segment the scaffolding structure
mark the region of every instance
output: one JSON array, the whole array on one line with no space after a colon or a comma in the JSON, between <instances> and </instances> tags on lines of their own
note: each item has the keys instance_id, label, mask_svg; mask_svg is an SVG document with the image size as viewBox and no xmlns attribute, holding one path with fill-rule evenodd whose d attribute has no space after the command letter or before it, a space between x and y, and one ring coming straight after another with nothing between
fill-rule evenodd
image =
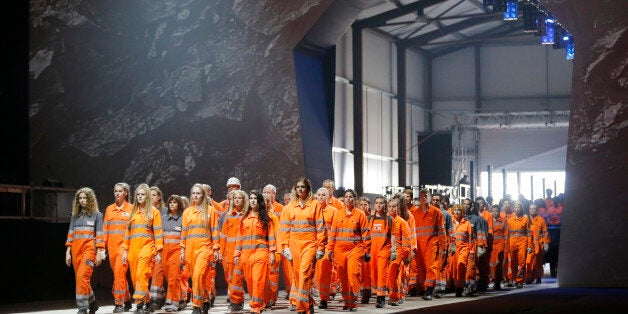
<instances>
[{"instance_id":1,"label":"scaffolding structure","mask_svg":"<svg viewBox=\"0 0 628 314\"><path fill-rule=\"evenodd\" d=\"M569 126L569 111L543 111L521 112L496 112L474 113L466 113L454 115L454 128L463 129L488 129L511 128L549 128L556 127L565 128Z\"/></svg>"}]
</instances>

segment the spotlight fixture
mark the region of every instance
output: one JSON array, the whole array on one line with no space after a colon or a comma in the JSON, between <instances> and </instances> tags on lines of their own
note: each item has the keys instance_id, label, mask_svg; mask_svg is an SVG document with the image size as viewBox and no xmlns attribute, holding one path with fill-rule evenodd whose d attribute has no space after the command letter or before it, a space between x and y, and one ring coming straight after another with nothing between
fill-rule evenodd
<instances>
[{"instance_id":1,"label":"spotlight fixture","mask_svg":"<svg viewBox=\"0 0 628 314\"><path fill-rule=\"evenodd\" d=\"M574 41L573 37L568 33L565 33L562 38L566 52L566 60L570 60L574 59L575 53L575 48Z\"/></svg>"},{"instance_id":2,"label":"spotlight fixture","mask_svg":"<svg viewBox=\"0 0 628 314\"><path fill-rule=\"evenodd\" d=\"M560 49L565 48L563 39L566 33L566 32L561 26L557 26L556 28L555 26L555 36L556 40L554 40L553 49Z\"/></svg>"},{"instance_id":3,"label":"spotlight fixture","mask_svg":"<svg viewBox=\"0 0 628 314\"><path fill-rule=\"evenodd\" d=\"M507 0L506 3L506 9L503 14L503 19L506 20L517 20L518 18L518 1L516 0Z\"/></svg>"},{"instance_id":4,"label":"spotlight fixture","mask_svg":"<svg viewBox=\"0 0 628 314\"><path fill-rule=\"evenodd\" d=\"M548 15L544 17L545 27L545 34L542 38L542 44L545 45L550 45L554 44L555 26L555 20L552 15Z\"/></svg>"}]
</instances>

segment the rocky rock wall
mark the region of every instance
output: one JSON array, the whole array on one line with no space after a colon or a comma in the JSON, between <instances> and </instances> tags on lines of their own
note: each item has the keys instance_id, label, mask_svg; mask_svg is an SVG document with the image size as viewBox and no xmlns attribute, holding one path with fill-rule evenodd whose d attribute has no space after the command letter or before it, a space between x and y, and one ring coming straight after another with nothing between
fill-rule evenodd
<instances>
[{"instance_id":1,"label":"rocky rock wall","mask_svg":"<svg viewBox=\"0 0 628 314\"><path fill-rule=\"evenodd\" d=\"M273 183L282 191L287 190L297 177L305 174L298 110L292 50L331 2L323 0L215 0L211 1L189 0L152 1L148 0L30 0L30 50L29 57L30 179L38 185L46 178L56 178L66 186L91 186L97 190L102 207L109 202L114 182L124 181L134 186L142 182L160 186L165 194L187 194L192 183L200 182L212 185L216 199L224 199L226 179L231 176L240 177L244 189L261 188L267 183Z\"/></svg>"}]
</instances>

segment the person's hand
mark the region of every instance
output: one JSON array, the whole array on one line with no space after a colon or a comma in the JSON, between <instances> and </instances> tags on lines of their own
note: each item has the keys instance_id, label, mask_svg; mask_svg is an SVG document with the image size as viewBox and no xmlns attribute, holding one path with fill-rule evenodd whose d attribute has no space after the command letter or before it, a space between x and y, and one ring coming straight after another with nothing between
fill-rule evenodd
<instances>
[{"instance_id":1,"label":"person's hand","mask_svg":"<svg viewBox=\"0 0 628 314\"><path fill-rule=\"evenodd\" d=\"M275 262L275 252L270 252L270 261L269 259L270 265L273 265Z\"/></svg>"},{"instance_id":2,"label":"person's hand","mask_svg":"<svg viewBox=\"0 0 628 314\"><path fill-rule=\"evenodd\" d=\"M239 256L235 256L233 261L234 265L239 265L240 258Z\"/></svg>"},{"instance_id":3,"label":"person's hand","mask_svg":"<svg viewBox=\"0 0 628 314\"><path fill-rule=\"evenodd\" d=\"M72 260L71 257L71 253L69 249L69 247L67 251L66 249L65 260L65 262L68 267L72 266L71 265Z\"/></svg>"},{"instance_id":4,"label":"person's hand","mask_svg":"<svg viewBox=\"0 0 628 314\"><path fill-rule=\"evenodd\" d=\"M320 260L321 259L324 257L324 251L322 250L317 250L316 253L316 259Z\"/></svg>"},{"instance_id":5,"label":"person's hand","mask_svg":"<svg viewBox=\"0 0 628 314\"><path fill-rule=\"evenodd\" d=\"M456 250L456 246L455 242L452 242L450 246L449 251L453 254L455 254Z\"/></svg>"},{"instance_id":6,"label":"person's hand","mask_svg":"<svg viewBox=\"0 0 628 314\"><path fill-rule=\"evenodd\" d=\"M396 251L392 251L390 257L390 261L393 261L397 259L397 255Z\"/></svg>"},{"instance_id":7,"label":"person's hand","mask_svg":"<svg viewBox=\"0 0 628 314\"><path fill-rule=\"evenodd\" d=\"M121 259L123 264L127 264L128 253L127 250L123 250L122 257Z\"/></svg>"},{"instance_id":8,"label":"person's hand","mask_svg":"<svg viewBox=\"0 0 628 314\"><path fill-rule=\"evenodd\" d=\"M439 254L443 257L445 257L447 254L447 250L439 250Z\"/></svg>"},{"instance_id":9,"label":"person's hand","mask_svg":"<svg viewBox=\"0 0 628 314\"><path fill-rule=\"evenodd\" d=\"M156 262L154 263L161 264L162 259L161 257L161 253L158 252L154 257L153 260Z\"/></svg>"},{"instance_id":10,"label":"person's hand","mask_svg":"<svg viewBox=\"0 0 628 314\"><path fill-rule=\"evenodd\" d=\"M283 249L283 254L287 260L292 261L292 257L290 248L288 247L287 247Z\"/></svg>"},{"instance_id":11,"label":"person's hand","mask_svg":"<svg viewBox=\"0 0 628 314\"><path fill-rule=\"evenodd\" d=\"M102 258L103 254L101 254L102 250L103 249L99 249L97 252L96 256L95 265L98 266L102 263Z\"/></svg>"},{"instance_id":12,"label":"person's hand","mask_svg":"<svg viewBox=\"0 0 628 314\"><path fill-rule=\"evenodd\" d=\"M179 260L181 264L184 264L185 262L185 251L183 250L181 250L180 256Z\"/></svg>"},{"instance_id":13,"label":"person's hand","mask_svg":"<svg viewBox=\"0 0 628 314\"><path fill-rule=\"evenodd\" d=\"M485 254L486 250L484 247L478 247L477 250L478 257L482 257Z\"/></svg>"},{"instance_id":14,"label":"person's hand","mask_svg":"<svg viewBox=\"0 0 628 314\"><path fill-rule=\"evenodd\" d=\"M368 263L371 259L371 257L369 253L365 253L364 257L364 261Z\"/></svg>"},{"instance_id":15,"label":"person's hand","mask_svg":"<svg viewBox=\"0 0 628 314\"><path fill-rule=\"evenodd\" d=\"M548 252L549 248L549 245L548 244L544 244L543 250L545 251L543 252Z\"/></svg>"},{"instance_id":16,"label":"person's hand","mask_svg":"<svg viewBox=\"0 0 628 314\"><path fill-rule=\"evenodd\" d=\"M533 249L531 248L527 248L527 252L530 253L534 252L533 251Z\"/></svg>"},{"instance_id":17,"label":"person's hand","mask_svg":"<svg viewBox=\"0 0 628 314\"><path fill-rule=\"evenodd\" d=\"M219 250L214 250L213 257L214 257L214 261L217 262L221 260L219 252Z\"/></svg>"}]
</instances>

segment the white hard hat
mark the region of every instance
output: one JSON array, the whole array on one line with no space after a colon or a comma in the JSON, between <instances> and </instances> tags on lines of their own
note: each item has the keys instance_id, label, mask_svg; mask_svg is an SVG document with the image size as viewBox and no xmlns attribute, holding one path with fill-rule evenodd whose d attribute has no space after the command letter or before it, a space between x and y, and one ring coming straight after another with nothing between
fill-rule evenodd
<instances>
[{"instance_id":1,"label":"white hard hat","mask_svg":"<svg viewBox=\"0 0 628 314\"><path fill-rule=\"evenodd\" d=\"M227 184L225 185L229 186L232 185L236 185L240 186L241 184L240 185L240 180L238 178L232 177L227 180Z\"/></svg>"}]
</instances>

